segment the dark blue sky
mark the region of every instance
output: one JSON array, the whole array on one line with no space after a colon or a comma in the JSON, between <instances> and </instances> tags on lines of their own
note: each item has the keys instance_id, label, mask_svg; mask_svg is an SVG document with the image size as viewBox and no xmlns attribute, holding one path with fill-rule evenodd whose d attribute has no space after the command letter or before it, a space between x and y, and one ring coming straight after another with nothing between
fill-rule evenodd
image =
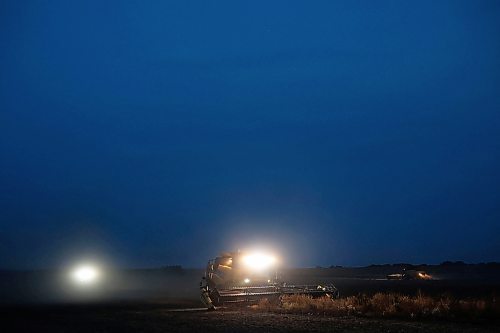
<instances>
[{"instance_id":1,"label":"dark blue sky","mask_svg":"<svg viewBox=\"0 0 500 333\"><path fill-rule=\"evenodd\" d=\"M342 1L263 2L215 1L9 1L0 2L0 267L20 268L54 266L78 256L101 256L125 266L187 265L200 267L218 251L261 244L279 249L291 265L358 265L389 262L500 261L500 3L496 1Z\"/></svg>"}]
</instances>

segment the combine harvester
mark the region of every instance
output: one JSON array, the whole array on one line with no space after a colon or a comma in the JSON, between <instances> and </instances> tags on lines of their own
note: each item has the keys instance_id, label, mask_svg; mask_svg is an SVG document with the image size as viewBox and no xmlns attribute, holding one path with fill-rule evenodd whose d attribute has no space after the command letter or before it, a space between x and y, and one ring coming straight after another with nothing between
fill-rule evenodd
<instances>
[{"instance_id":1,"label":"combine harvester","mask_svg":"<svg viewBox=\"0 0 500 333\"><path fill-rule=\"evenodd\" d=\"M205 273L200 284L201 299L208 309L213 310L217 307L233 304L246 304L258 301L262 299L276 300L285 295L309 295L313 297L327 296L333 298L337 298L339 293L336 287L330 284L314 285L294 285L288 284L279 278L277 261L274 256L258 253L233 252L235 253L225 253L220 256L208 261Z\"/></svg>"}]
</instances>

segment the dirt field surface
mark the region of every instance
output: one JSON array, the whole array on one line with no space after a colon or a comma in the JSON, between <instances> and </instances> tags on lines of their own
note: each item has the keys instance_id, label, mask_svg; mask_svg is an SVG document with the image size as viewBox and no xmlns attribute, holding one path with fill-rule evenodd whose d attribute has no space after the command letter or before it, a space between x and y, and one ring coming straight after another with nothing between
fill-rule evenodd
<instances>
[{"instance_id":1,"label":"dirt field surface","mask_svg":"<svg viewBox=\"0 0 500 333\"><path fill-rule=\"evenodd\" d=\"M329 317L320 315L259 313L249 309L212 311L200 310L172 311L172 305L128 304L89 304L85 305L44 305L13 307L0 309L2 327L2 332L427 332L500 332L500 323L465 323L441 321L436 322L422 321L408 321L351 317Z\"/></svg>"}]
</instances>

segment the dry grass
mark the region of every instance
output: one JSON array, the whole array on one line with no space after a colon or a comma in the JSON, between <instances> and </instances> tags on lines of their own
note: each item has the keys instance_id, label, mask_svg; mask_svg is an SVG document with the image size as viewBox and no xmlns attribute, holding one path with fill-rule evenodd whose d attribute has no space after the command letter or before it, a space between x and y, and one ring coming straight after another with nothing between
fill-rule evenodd
<instances>
[{"instance_id":1,"label":"dry grass","mask_svg":"<svg viewBox=\"0 0 500 333\"><path fill-rule=\"evenodd\" d=\"M420 294L414 296L410 296L392 293L377 293L371 296L362 295L333 299L327 297L315 298L303 295L295 295L283 296L278 304L264 300L252 307L257 310L264 311L294 313L314 313L338 316L355 315L377 317L424 318L471 319L479 319L483 318L494 319L500 319L500 305L497 299L493 297L486 299L454 299L448 296L436 297L431 297Z\"/></svg>"}]
</instances>

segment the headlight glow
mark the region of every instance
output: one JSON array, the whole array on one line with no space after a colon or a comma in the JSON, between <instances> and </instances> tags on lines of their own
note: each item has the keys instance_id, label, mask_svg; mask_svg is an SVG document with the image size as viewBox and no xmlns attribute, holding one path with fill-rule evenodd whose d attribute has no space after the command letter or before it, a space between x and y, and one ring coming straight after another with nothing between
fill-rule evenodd
<instances>
[{"instance_id":1,"label":"headlight glow","mask_svg":"<svg viewBox=\"0 0 500 333\"><path fill-rule=\"evenodd\" d=\"M261 270L266 269L270 267L276 262L276 258L274 256L257 253L253 254L247 255L242 258L243 263L249 268L255 270Z\"/></svg>"},{"instance_id":2,"label":"headlight glow","mask_svg":"<svg viewBox=\"0 0 500 333\"><path fill-rule=\"evenodd\" d=\"M88 265L77 266L71 273L72 280L81 285L88 285L94 283L98 279L99 275L99 271L96 267Z\"/></svg>"}]
</instances>

